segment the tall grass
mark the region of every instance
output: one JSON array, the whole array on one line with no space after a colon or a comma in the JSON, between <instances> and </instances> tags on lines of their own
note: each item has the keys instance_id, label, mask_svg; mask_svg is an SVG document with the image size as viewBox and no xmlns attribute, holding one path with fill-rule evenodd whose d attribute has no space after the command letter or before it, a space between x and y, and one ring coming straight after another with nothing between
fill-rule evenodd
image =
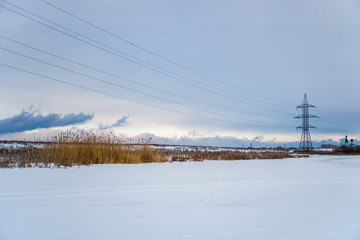
<instances>
[{"instance_id":1,"label":"tall grass","mask_svg":"<svg viewBox=\"0 0 360 240\"><path fill-rule=\"evenodd\" d=\"M150 148L147 141L140 140L138 144L126 144L124 141L113 134L98 134L91 132L84 133L67 131L60 134L49 141L39 146L33 144L27 147L20 149L14 149L3 150L2 154L2 158L0 162L0 167L63 167L67 167L83 165L100 164L135 163L163 162L166 161L163 155L159 152Z\"/></svg>"}]
</instances>

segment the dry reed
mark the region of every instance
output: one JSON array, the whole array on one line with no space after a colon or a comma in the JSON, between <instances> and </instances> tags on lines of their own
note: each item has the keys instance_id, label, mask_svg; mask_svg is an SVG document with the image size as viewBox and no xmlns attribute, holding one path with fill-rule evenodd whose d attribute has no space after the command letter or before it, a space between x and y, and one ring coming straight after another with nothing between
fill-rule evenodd
<instances>
[{"instance_id":1,"label":"dry reed","mask_svg":"<svg viewBox=\"0 0 360 240\"><path fill-rule=\"evenodd\" d=\"M84 132L86 133L68 131L60 134L49 141L39 146L32 144L26 147L19 149L4 149L0 152L1 156L0 161L0 167L67 167L84 165L99 164L137 163L162 162L166 161L162 154L157 151L150 148L147 141L141 140L136 144L126 144L123 140L112 134L98 134L91 132Z\"/></svg>"}]
</instances>

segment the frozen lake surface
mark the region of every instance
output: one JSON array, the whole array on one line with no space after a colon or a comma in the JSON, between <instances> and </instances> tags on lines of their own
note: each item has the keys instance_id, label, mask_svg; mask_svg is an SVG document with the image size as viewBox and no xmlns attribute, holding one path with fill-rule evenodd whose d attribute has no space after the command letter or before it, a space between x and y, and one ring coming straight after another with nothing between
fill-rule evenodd
<instances>
[{"instance_id":1,"label":"frozen lake surface","mask_svg":"<svg viewBox=\"0 0 360 240\"><path fill-rule=\"evenodd\" d=\"M56 239L77 240L81 239L92 240L160 240L183 239L206 240L262 240L311 239L334 240L360 240L360 156L317 156L312 158L272 160L185 162L181 163L160 163L129 165L99 165L86 167L63 169L0 169L0 240L51 240Z\"/></svg>"}]
</instances>

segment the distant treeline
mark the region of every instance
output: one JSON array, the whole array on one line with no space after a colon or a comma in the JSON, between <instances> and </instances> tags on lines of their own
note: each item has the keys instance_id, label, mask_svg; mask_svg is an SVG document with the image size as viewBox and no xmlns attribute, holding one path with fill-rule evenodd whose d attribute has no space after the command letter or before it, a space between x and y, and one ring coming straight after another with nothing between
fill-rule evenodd
<instances>
[{"instance_id":1,"label":"distant treeline","mask_svg":"<svg viewBox=\"0 0 360 240\"><path fill-rule=\"evenodd\" d=\"M335 149L334 153L343 154L360 154L360 146L355 146L351 147L344 145L340 147Z\"/></svg>"}]
</instances>

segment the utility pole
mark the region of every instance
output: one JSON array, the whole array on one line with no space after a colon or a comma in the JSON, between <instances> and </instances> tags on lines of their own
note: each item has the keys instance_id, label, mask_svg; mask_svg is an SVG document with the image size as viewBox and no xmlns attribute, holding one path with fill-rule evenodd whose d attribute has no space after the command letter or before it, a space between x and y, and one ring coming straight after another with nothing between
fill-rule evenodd
<instances>
[{"instance_id":1,"label":"utility pole","mask_svg":"<svg viewBox=\"0 0 360 240\"><path fill-rule=\"evenodd\" d=\"M309 151L313 148L312 145L310 133L310 128L314 128L316 127L310 125L309 123L309 119L312 118L317 118L317 116L309 114L309 108L315 108L315 106L308 103L307 96L308 95L304 94L304 99L302 104L296 107L296 109L302 109L302 114L295 117L295 118L302 119L302 125L298 126L297 129L302 129L302 133L299 147L300 149Z\"/></svg>"}]
</instances>

